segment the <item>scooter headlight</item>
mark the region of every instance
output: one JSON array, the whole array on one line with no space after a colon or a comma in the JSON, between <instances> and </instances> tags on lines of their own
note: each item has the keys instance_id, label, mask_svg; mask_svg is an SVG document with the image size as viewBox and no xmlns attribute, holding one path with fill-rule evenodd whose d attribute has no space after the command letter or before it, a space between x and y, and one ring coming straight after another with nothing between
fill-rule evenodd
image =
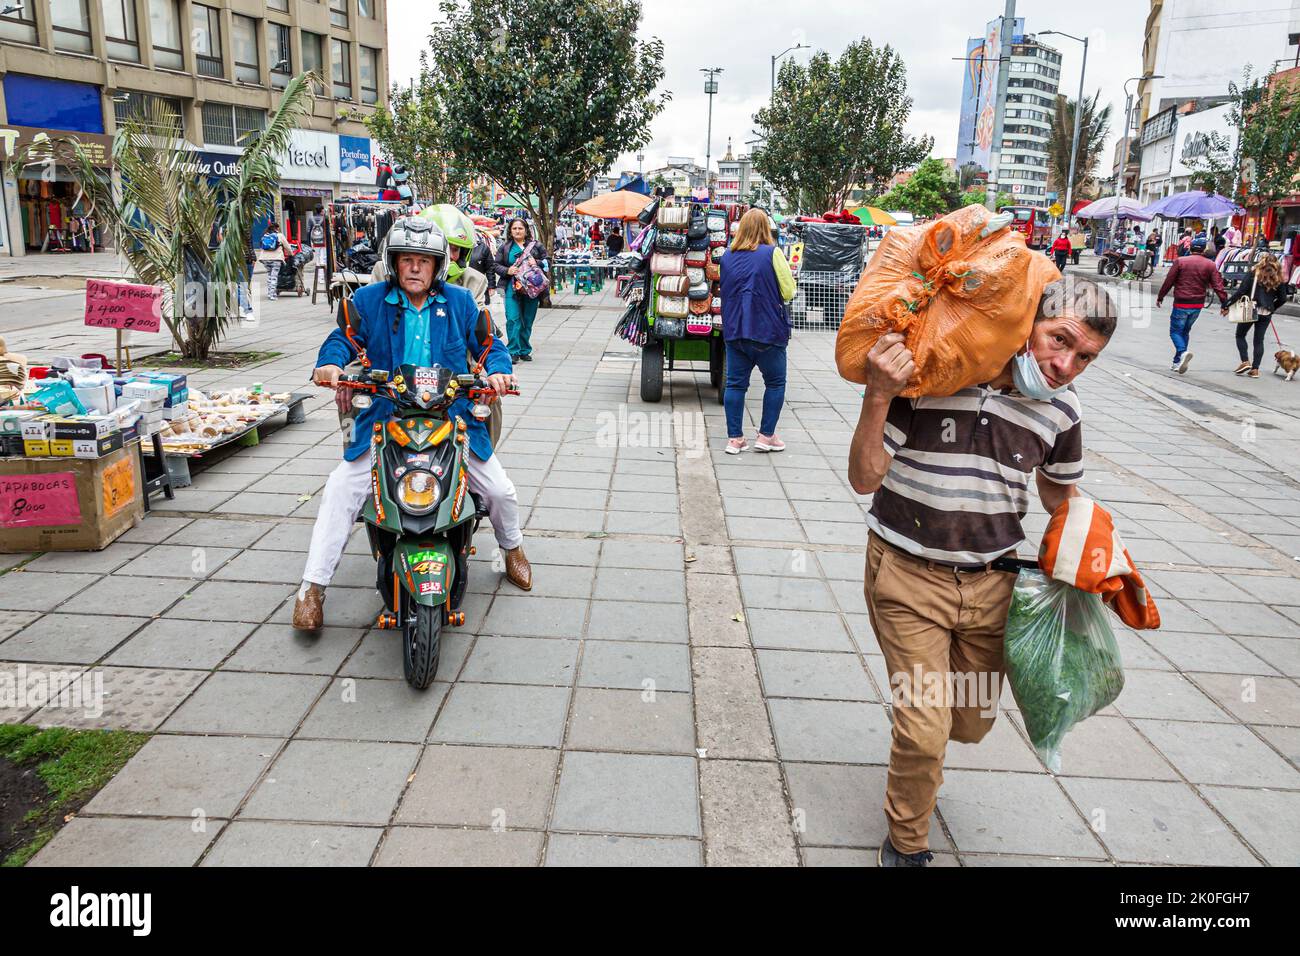
<instances>
[{"instance_id":1,"label":"scooter headlight","mask_svg":"<svg viewBox=\"0 0 1300 956\"><path fill-rule=\"evenodd\" d=\"M404 509L413 514L420 515L426 514L434 509L441 497L438 481L431 472L420 470L412 470L403 476L398 486L398 498Z\"/></svg>"}]
</instances>

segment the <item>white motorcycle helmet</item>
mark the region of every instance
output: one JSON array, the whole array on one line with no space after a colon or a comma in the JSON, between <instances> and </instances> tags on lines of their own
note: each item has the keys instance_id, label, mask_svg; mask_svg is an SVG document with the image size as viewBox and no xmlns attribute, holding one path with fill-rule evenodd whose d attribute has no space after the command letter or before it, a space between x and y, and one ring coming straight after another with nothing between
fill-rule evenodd
<instances>
[{"instance_id":1,"label":"white motorcycle helmet","mask_svg":"<svg viewBox=\"0 0 1300 956\"><path fill-rule=\"evenodd\" d=\"M401 253L414 253L432 256L436 261L433 287L437 288L446 281L450 262L447 239L444 234L432 220L425 218L405 217L396 221L385 237L385 261L389 278L396 282L396 256Z\"/></svg>"}]
</instances>

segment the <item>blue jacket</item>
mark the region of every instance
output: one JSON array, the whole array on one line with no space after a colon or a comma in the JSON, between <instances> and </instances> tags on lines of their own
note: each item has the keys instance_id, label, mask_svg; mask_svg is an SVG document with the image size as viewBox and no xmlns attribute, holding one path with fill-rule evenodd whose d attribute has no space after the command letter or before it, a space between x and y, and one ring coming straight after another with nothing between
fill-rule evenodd
<instances>
[{"instance_id":1,"label":"blue jacket","mask_svg":"<svg viewBox=\"0 0 1300 956\"><path fill-rule=\"evenodd\" d=\"M396 286L389 282L376 282L358 290L352 300L354 337L365 348L373 368L393 371L403 363L405 311L399 302ZM433 361L459 374L468 373L467 350L478 355L474 332L479 312L472 293L463 288L444 283L440 292L433 298L432 319L433 328L432 343ZM353 441L345 448L344 459L352 461L367 453L374 423L394 417L392 403L378 396L373 404L356 415ZM470 450L481 460L489 459L493 452L486 424L473 418L470 412L471 404L464 398L458 398L449 409L449 414L458 415L466 422ZM357 358L357 352L337 327L326 339L318 354L317 367L328 365L344 367ZM487 374L510 374L513 367L507 351L500 339L495 338L485 363Z\"/></svg>"},{"instance_id":2,"label":"blue jacket","mask_svg":"<svg viewBox=\"0 0 1300 956\"><path fill-rule=\"evenodd\" d=\"M790 337L790 329L773 264L773 246L764 244L751 251L729 251L720 259L723 336L726 341L745 339L778 346L786 346Z\"/></svg>"}]
</instances>

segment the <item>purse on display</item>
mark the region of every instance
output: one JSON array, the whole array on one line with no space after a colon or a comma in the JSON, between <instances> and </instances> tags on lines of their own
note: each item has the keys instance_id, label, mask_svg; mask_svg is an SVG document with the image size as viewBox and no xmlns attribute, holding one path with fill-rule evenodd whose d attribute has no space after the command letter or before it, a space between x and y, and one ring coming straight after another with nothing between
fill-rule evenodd
<instances>
[{"instance_id":1,"label":"purse on display","mask_svg":"<svg viewBox=\"0 0 1300 956\"><path fill-rule=\"evenodd\" d=\"M677 318L684 318L689 312L689 306L688 299L684 296L661 296L657 297L656 310L657 316L670 319Z\"/></svg>"},{"instance_id":2,"label":"purse on display","mask_svg":"<svg viewBox=\"0 0 1300 956\"><path fill-rule=\"evenodd\" d=\"M703 266L699 267L694 267L688 266L685 271L686 277L690 286L693 286L707 282L707 280Z\"/></svg>"},{"instance_id":3,"label":"purse on display","mask_svg":"<svg viewBox=\"0 0 1300 956\"><path fill-rule=\"evenodd\" d=\"M719 263L723 256L728 251L724 245L711 248L710 253L710 261L713 263Z\"/></svg>"},{"instance_id":4,"label":"purse on display","mask_svg":"<svg viewBox=\"0 0 1300 956\"><path fill-rule=\"evenodd\" d=\"M701 298L692 298L689 302L689 312L691 316L705 316L709 315L710 309L710 300L708 296ZM696 331L695 329L687 327L689 331Z\"/></svg>"},{"instance_id":5,"label":"purse on display","mask_svg":"<svg viewBox=\"0 0 1300 956\"><path fill-rule=\"evenodd\" d=\"M722 300L720 296L714 295L711 301L710 306L712 314L717 315L721 315L722 311Z\"/></svg>"},{"instance_id":6,"label":"purse on display","mask_svg":"<svg viewBox=\"0 0 1300 956\"><path fill-rule=\"evenodd\" d=\"M697 283L691 283L688 288L688 296L691 301L702 300L706 302L711 298L712 292L711 287L707 281L701 281Z\"/></svg>"},{"instance_id":7,"label":"purse on display","mask_svg":"<svg viewBox=\"0 0 1300 956\"><path fill-rule=\"evenodd\" d=\"M637 221L643 225L649 226L654 221L661 202L661 198L656 198L639 212L637 216Z\"/></svg>"},{"instance_id":8,"label":"purse on display","mask_svg":"<svg viewBox=\"0 0 1300 956\"><path fill-rule=\"evenodd\" d=\"M660 252L675 253L685 251L687 244L685 236L680 233L666 232L659 232L655 238L655 250Z\"/></svg>"},{"instance_id":9,"label":"purse on display","mask_svg":"<svg viewBox=\"0 0 1300 956\"><path fill-rule=\"evenodd\" d=\"M683 339L685 334L685 318L670 318L659 316L652 327L653 334L659 339Z\"/></svg>"},{"instance_id":10,"label":"purse on display","mask_svg":"<svg viewBox=\"0 0 1300 956\"><path fill-rule=\"evenodd\" d=\"M716 261L711 261L705 265L706 278L711 282L715 282L720 281L721 275L720 262Z\"/></svg>"},{"instance_id":11,"label":"purse on display","mask_svg":"<svg viewBox=\"0 0 1300 956\"><path fill-rule=\"evenodd\" d=\"M698 238L688 238L686 247L688 251L707 251L710 247L710 243L707 231L704 235Z\"/></svg>"},{"instance_id":12,"label":"purse on display","mask_svg":"<svg viewBox=\"0 0 1300 956\"><path fill-rule=\"evenodd\" d=\"M710 247L726 246L727 242L727 237L724 229L719 231L711 231L708 236Z\"/></svg>"},{"instance_id":13,"label":"purse on display","mask_svg":"<svg viewBox=\"0 0 1300 956\"><path fill-rule=\"evenodd\" d=\"M687 268L702 268L708 263L708 254L707 250L688 250L685 254L685 264Z\"/></svg>"},{"instance_id":14,"label":"purse on display","mask_svg":"<svg viewBox=\"0 0 1300 956\"><path fill-rule=\"evenodd\" d=\"M656 275L678 276L685 274L685 255L681 253L669 253L655 252L651 259L651 272Z\"/></svg>"},{"instance_id":15,"label":"purse on display","mask_svg":"<svg viewBox=\"0 0 1300 956\"><path fill-rule=\"evenodd\" d=\"M677 296L686 294L689 288L689 281L683 273L682 275L660 275L656 281L656 291L662 295Z\"/></svg>"},{"instance_id":16,"label":"purse on display","mask_svg":"<svg viewBox=\"0 0 1300 956\"><path fill-rule=\"evenodd\" d=\"M692 213L687 233L688 238L693 239L706 238L709 230L706 217L702 210L696 209Z\"/></svg>"},{"instance_id":17,"label":"purse on display","mask_svg":"<svg viewBox=\"0 0 1300 956\"><path fill-rule=\"evenodd\" d=\"M657 219L657 225L661 230L680 231L687 229L690 218L690 208L683 205L672 205L659 208Z\"/></svg>"}]
</instances>

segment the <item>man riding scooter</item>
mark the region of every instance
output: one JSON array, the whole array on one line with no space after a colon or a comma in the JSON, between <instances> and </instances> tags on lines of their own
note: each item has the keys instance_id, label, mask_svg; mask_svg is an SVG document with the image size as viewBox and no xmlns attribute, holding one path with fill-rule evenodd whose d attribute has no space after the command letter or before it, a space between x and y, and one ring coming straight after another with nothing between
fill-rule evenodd
<instances>
[{"instance_id":1,"label":"man riding scooter","mask_svg":"<svg viewBox=\"0 0 1300 956\"><path fill-rule=\"evenodd\" d=\"M430 219L408 218L396 222L386 237L389 280L361 288L343 307L352 310L350 321L356 342L364 348L373 367L392 370L401 365L442 366L457 375L468 372L467 351L476 351L475 328L480 314L472 292L446 283L450 261L447 239ZM370 488L369 438L376 424L391 417L392 404L382 398L358 413L343 459L327 480L293 614L293 626L305 631L322 628L324 595ZM474 418L466 407L452 410L464 420L469 438L469 487L486 508L504 558L507 579L525 591L532 589L532 571L523 549L515 488L493 450L485 423ZM312 379L319 385L336 388L344 367L359 354L342 330L335 329L323 343ZM489 382L501 395L516 387L512 367L503 343L494 341L485 362Z\"/></svg>"}]
</instances>

